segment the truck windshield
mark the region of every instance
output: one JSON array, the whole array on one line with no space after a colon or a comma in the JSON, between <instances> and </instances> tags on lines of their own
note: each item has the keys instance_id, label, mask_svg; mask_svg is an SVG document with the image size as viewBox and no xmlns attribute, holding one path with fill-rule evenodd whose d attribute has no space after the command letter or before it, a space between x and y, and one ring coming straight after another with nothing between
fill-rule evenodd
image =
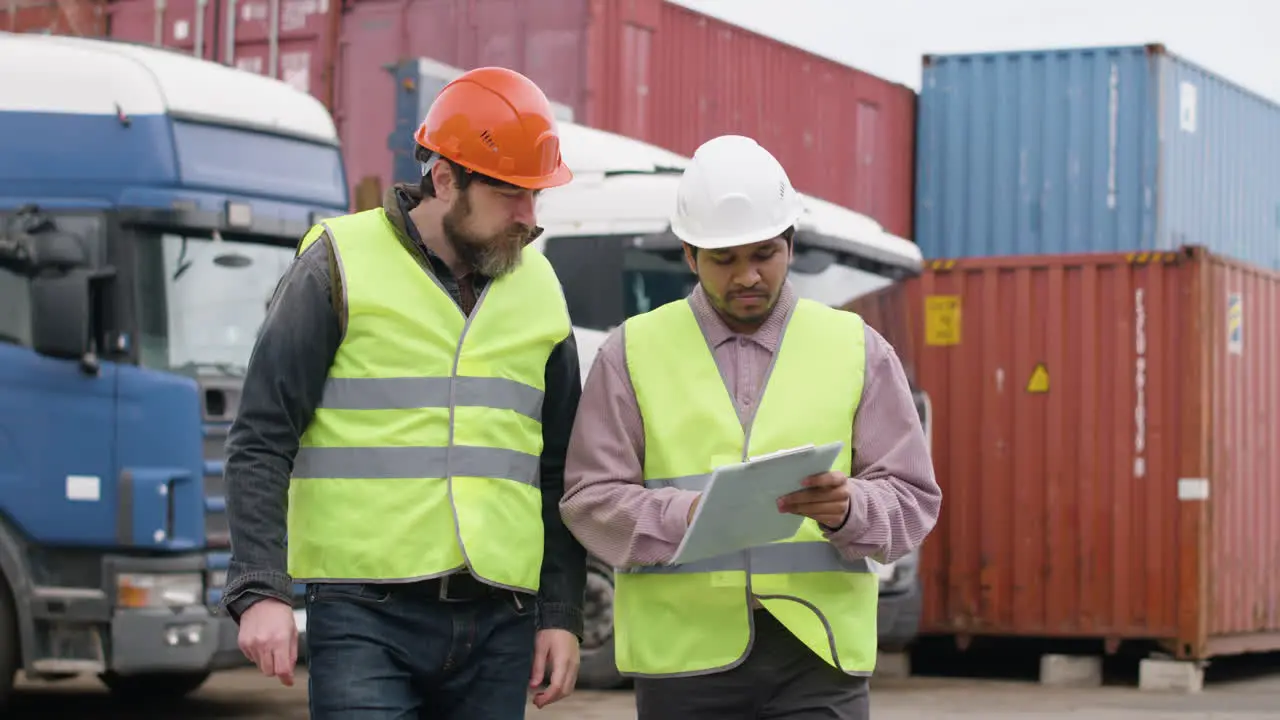
<instances>
[{"instance_id":1,"label":"truck windshield","mask_svg":"<svg viewBox=\"0 0 1280 720\"><path fill-rule=\"evenodd\" d=\"M143 366L189 373L208 370L240 375L246 367L268 303L279 280L293 259L293 247L224 240L206 233L192 234L169 233L143 236L139 246L140 355Z\"/></svg>"},{"instance_id":2,"label":"truck windshield","mask_svg":"<svg viewBox=\"0 0 1280 720\"><path fill-rule=\"evenodd\" d=\"M676 248L650 249L638 247L640 238L620 235L598 236L564 236L548 238L545 252L563 283L572 320L579 327L607 331L627 318L687 296L697 281L686 264L681 250ZM798 295L832 306L844 306L859 298L881 290L895 282L893 277L864 269L798 243L789 278Z\"/></svg>"}]
</instances>

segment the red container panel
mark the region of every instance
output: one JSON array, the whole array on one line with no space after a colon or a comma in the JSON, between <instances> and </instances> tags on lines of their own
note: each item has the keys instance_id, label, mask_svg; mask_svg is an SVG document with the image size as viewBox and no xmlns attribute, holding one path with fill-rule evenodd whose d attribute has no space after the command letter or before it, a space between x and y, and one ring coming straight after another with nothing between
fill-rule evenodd
<instances>
[{"instance_id":1,"label":"red container panel","mask_svg":"<svg viewBox=\"0 0 1280 720\"><path fill-rule=\"evenodd\" d=\"M105 1L95 0L14 0L0 3L0 31L19 33L44 33L99 37L105 34L107 17Z\"/></svg>"},{"instance_id":2,"label":"red container panel","mask_svg":"<svg viewBox=\"0 0 1280 720\"><path fill-rule=\"evenodd\" d=\"M341 19L334 14L341 0L278 0L273 20L272 4L266 0L209 0L200 14L196 0L168 0L163 10L158 10L154 0L115 0L111 7L110 36L116 39L153 44L159 44L200 57L280 79L325 101L331 96L332 66L328 59L334 54L331 28Z\"/></svg>"},{"instance_id":3,"label":"red container panel","mask_svg":"<svg viewBox=\"0 0 1280 720\"><path fill-rule=\"evenodd\" d=\"M671 3L653 3L659 12L651 28L645 18L607 22L611 40L593 45L592 87L600 89L585 114L587 124L642 139L689 156L703 141L722 133L742 133L756 138L781 160L799 190L866 214L896 235L912 238L915 110L915 91Z\"/></svg>"},{"instance_id":4,"label":"red container panel","mask_svg":"<svg viewBox=\"0 0 1280 720\"><path fill-rule=\"evenodd\" d=\"M366 0L350 5L343 20L337 109L335 113L352 184L371 174L382 178L384 188L391 178L392 156L387 143L394 126L395 92L393 77L385 68L402 59L425 57L462 69L496 64L520 71L538 83L551 99L579 109L586 93L585 66L587 23L586 0L469 0Z\"/></svg>"},{"instance_id":5,"label":"red container panel","mask_svg":"<svg viewBox=\"0 0 1280 720\"><path fill-rule=\"evenodd\" d=\"M1239 636L1244 643L1249 634L1265 631L1280 634L1280 441L1280 281L1280 274L1264 272L1238 262L1222 261L1212 265L1207 279L1209 335L1205 340L1212 354L1212 371L1207 378L1212 405L1206 410L1213 424L1208 446L1212 492L1209 543L1212 554L1210 573L1212 581L1205 598L1214 611L1208 614L1208 634L1211 639ZM1280 648L1280 637L1272 637L1266 649Z\"/></svg>"},{"instance_id":6,"label":"red container panel","mask_svg":"<svg viewBox=\"0 0 1280 720\"><path fill-rule=\"evenodd\" d=\"M642 139L687 155L717 133L743 133L756 137L783 161L798 189L872 216L893 234L911 238L915 94L911 90L661 0L306 0L278 0L274 21L272 0L208 0L199 19L196 0L170 0L161 12L153 0L117 0L112 4L110 36L167 46L285 80L327 102L335 114L352 185L371 175L390 182L393 161L387 142L394 125L396 87L387 66L422 56L461 69L497 64L519 70L538 83L552 100L573 108L578 122Z\"/></svg>"},{"instance_id":7,"label":"red container panel","mask_svg":"<svg viewBox=\"0 0 1280 720\"><path fill-rule=\"evenodd\" d=\"M940 261L910 286L920 384L931 394L934 414L934 461L945 496L943 513L922 557L926 633L1159 640L1180 656L1197 658L1280 646L1280 453L1273 431L1280 412L1280 276L1190 250L1180 253L999 258Z\"/></svg>"}]
</instances>

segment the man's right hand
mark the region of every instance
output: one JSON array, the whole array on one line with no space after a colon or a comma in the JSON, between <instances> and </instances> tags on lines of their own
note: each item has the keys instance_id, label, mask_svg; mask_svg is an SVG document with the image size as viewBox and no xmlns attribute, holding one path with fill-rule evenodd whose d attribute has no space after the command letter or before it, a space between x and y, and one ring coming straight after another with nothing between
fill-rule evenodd
<instances>
[{"instance_id":1,"label":"man's right hand","mask_svg":"<svg viewBox=\"0 0 1280 720\"><path fill-rule=\"evenodd\" d=\"M297 657L298 634L292 607L283 602L269 597L255 603L244 611L240 619L238 642L239 648L260 670L265 676L278 678L283 685L290 687L294 685L294 673Z\"/></svg>"}]
</instances>

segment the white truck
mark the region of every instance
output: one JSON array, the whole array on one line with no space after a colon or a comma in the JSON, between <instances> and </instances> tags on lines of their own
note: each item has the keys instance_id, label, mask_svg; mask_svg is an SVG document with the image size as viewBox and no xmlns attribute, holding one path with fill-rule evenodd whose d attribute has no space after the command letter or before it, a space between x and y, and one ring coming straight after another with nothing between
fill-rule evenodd
<instances>
[{"instance_id":1,"label":"white truck","mask_svg":"<svg viewBox=\"0 0 1280 720\"><path fill-rule=\"evenodd\" d=\"M690 159L636 140L569 122L561 122L562 154L576 175L573 184L543 193L537 215L546 232L536 242L555 267L563 283L580 350L584 378L607 332L629 317L686 296L696 280L683 261L681 243L670 233L668 217L674 205L679 175ZM922 257L915 244L885 232L876 221L840 206L803 195L808 212L799 225L790 280L800 295L834 306L858 310L863 302L878 309L868 321L892 340L908 337L902 302L885 302L886 296L901 290L901 280L921 271ZM613 569L594 557L589 560L585 628L579 686L601 690L626 684L614 665L612 622ZM881 580L879 631L882 648L897 651L913 640L917 632L920 606L916 553L879 569ZM914 391L924 427L929 433L929 401L924 392Z\"/></svg>"}]
</instances>

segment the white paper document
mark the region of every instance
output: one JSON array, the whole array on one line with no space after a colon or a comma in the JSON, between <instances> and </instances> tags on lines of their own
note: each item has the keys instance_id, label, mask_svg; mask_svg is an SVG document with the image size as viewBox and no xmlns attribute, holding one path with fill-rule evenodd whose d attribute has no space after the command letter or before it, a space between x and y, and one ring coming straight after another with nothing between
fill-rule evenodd
<instances>
[{"instance_id":1,"label":"white paper document","mask_svg":"<svg viewBox=\"0 0 1280 720\"><path fill-rule=\"evenodd\" d=\"M796 534L804 520L803 516L778 512L777 499L802 488L801 481L808 476L829 471L844 446L842 441L816 447L809 445L780 451L716 469L703 492L690 526L671 564L685 564L785 539Z\"/></svg>"}]
</instances>

